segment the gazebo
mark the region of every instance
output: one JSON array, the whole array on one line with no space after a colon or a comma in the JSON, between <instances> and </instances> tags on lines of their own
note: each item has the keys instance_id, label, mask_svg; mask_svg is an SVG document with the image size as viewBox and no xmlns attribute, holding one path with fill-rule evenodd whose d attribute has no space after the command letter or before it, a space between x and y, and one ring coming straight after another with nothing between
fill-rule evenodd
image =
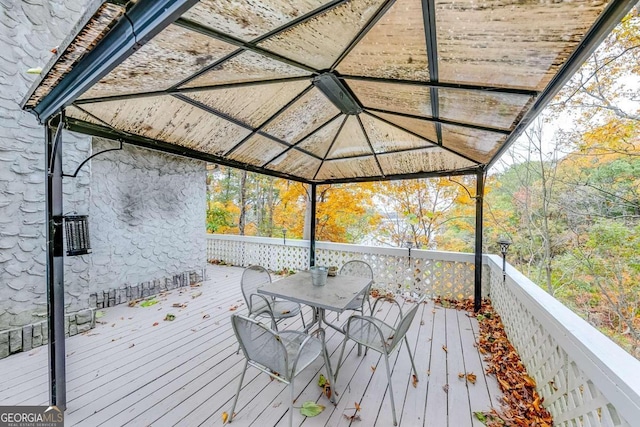
<instances>
[{"instance_id":1,"label":"gazebo","mask_svg":"<svg viewBox=\"0 0 640 427\"><path fill-rule=\"evenodd\" d=\"M48 245L47 272L49 291L51 346L51 404L65 406L64 321L62 259L62 207L61 132L63 128L143 147L307 183L310 187L313 213L317 185L472 174L476 177L475 298L479 305L481 293L482 206L486 171L527 127L635 2L630 0L538 2L403 0L317 0L281 1L149 0L92 2L87 13L44 71L22 104L46 126ZM315 263L315 229L311 229L310 265Z\"/></svg>"}]
</instances>

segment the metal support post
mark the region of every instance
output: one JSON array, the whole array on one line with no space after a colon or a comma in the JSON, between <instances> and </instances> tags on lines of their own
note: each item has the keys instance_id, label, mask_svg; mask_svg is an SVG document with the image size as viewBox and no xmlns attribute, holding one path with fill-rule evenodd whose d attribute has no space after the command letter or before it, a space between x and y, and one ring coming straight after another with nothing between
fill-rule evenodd
<instances>
[{"instance_id":1,"label":"metal support post","mask_svg":"<svg viewBox=\"0 0 640 427\"><path fill-rule=\"evenodd\" d=\"M316 184L312 182L310 192L311 212L309 224L310 230L309 238L310 240L310 259L310 267L316 266L315 265L316 225L316 211L317 193Z\"/></svg>"},{"instance_id":2,"label":"metal support post","mask_svg":"<svg viewBox=\"0 0 640 427\"><path fill-rule=\"evenodd\" d=\"M64 411L66 407L66 376L65 353L64 292L63 203L62 182L62 136L63 116L61 115L57 130L54 136L50 121L45 128L46 148L46 161L45 170L48 176L45 182L46 206L46 256L47 297L48 305L48 342L49 364L49 383L50 405L54 405Z\"/></svg>"},{"instance_id":3,"label":"metal support post","mask_svg":"<svg viewBox=\"0 0 640 427\"><path fill-rule=\"evenodd\" d=\"M474 309L476 312L480 310L482 298L482 258L483 236L483 207L484 185L484 169L480 169L477 171L476 186L476 222L475 226L476 230L475 239L475 265L474 288Z\"/></svg>"}]
</instances>

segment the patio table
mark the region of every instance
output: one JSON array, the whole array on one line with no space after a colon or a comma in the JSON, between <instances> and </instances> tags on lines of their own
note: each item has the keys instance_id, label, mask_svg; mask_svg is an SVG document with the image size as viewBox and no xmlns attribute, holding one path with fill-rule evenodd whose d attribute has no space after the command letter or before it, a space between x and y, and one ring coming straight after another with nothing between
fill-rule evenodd
<instances>
[{"instance_id":1,"label":"patio table","mask_svg":"<svg viewBox=\"0 0 640 427\"><path fill-rule=\"evenodd\" d=\"M313 325L318 324L318 329L322 328L322 322L342 333L342 329L327 322L325 316L326 310L334 311L340 313L344 312L350 303L363 293L372 280L367 278L343 275L333 277L329 276L325 286L313 286L310 271L302 271L276 281L258 289L258 293L305 304L313 308L313 320L304 331L310 330Z\"/></svg>"}]
</instances>

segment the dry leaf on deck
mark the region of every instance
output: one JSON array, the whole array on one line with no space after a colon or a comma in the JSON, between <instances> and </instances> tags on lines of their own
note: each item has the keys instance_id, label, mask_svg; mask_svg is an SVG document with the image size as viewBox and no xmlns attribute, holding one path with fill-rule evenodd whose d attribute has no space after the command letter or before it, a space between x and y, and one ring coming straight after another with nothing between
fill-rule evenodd
<instances>
[{"instance_id":1,"label":"dry leaf on deck","mask_svg":"<svg viewBox=\"0 0 640 427\"><path fill-rule=\"evenodd\" d=\"M234 305L230 307L229 310L230 311L234 311L238 309L238 305Z\"/></svg>"},{"instance_id":2,"label":"dry leaf on deck","mask_svg":"<svg viewBox=\"0 0 640 427\"><path fill-rule=\"evenodd\" d=\"M414 374L412 376L412 384L414 388L417 388L418 381L418 377Z\"/></svg>"},{"instance_id":3,"label":"dry leaf on deck","mask_svg":"<svg viewBox=\"0 0 640 427\"><path fill-rule=\"evenodd\" d=\"M444 351L448 353L448 351L447 346L443 345L442 348Z\"/></svg>"},{"instance_id":4,"label":"dry leaf on deck","mask_svg":"<svg viewBox=\"0 0 640 427\"><path fill-rule=\"evenodd\" d=\"M204 314L203 317L203 319L207 319L211 317L210 316L209 314Z\"/></svg>"},{"instance_id":5,"label":"dry leaf on deck","mask_svg":"<svg viewBox=\"0 0 640 427\"><path fill-rule=\"evenodd\" d=\"M159 324L159 322L154 322L152 326L158 326Z\"/></svg>"},{"instance_id":6,"label":"dry leaf on deck","mask_svg":"<svg viewBox=\"0 0 640 427\"><path fill-rule=\"evenodd\" d=\"M356 411L360 411L361 408L358 402L354 402L355 409Z\"/></svg>"},{"instance_id":7,"label":"dry leaf on deck","mask_svg":"<svg viewBox=\"0 0 640 427\"><path fill-rule=\"evenodd\" d=\"M465 374L463 372L459 372L458 374L458 378L460 378L461 379L465 377Z\"/></svg>"},{"instance_id":8,"label":"dry leaf on deck","mask_svg":"<svg viewBox=\"0 0 640 427\"><path fill-rule=\"evenodd\" d=\"M202 295L202 292L198 292L196 293L195 293L191 295L192 299L194 299Z\"/></svg>"},{"instance_id":9,"label":"dry leaf on deck","mask_svg":"<svg viewBox=\"0 0 640 427\"><path fill-rule=\"evenodd\" d=\"M226 424L228 420L228 414L227 412L223 412L222 415L222 419L223 423L225 423Z\"/></svg>"},{"instance_id":10,"label":"dry leaf on deck","mask_svg":"<svg viewBox=\"0 0 640 427\"><path fill-rule=\"evenodd\" d=\"M376 369L376 366L372 365L371 364L371 369L374 373Z\"/></svg>"},{"instance_id":11,"label":"dry leaf on deck","mask_svg":"<svg viewBox=\"0 0 640 427\"><path fill-rule=\"evenodd\" d=\"M476 383L477 377L474 373L468 373L466 376L468 382L472 382L470 383L474 384Z\"/></svg>"},{"instance_id":12,"label":"dry leaf on deck","mask_svg":"<svg viewBox=\"0 0 640 427\"><path fill-rule=\"evenodd\" d=\"M291 313L290 312L289 310L288 310L284 310L280 313L284 315Z\"/></svg>"},{"instance_id":13,"label":"dry leaf on deck","mask_svg":"<svg viewBox=\"0 0 640 427\"><path fill-rule=\"evenodd\" d=\"M129 346L129 348L131 348L135 346L134 342L133 344L132 342Z\"/></svg>"},{"instance_id":14,"label":"dry leaf on deck","mask_svg":"<svg viewBox=\"0 0 640 427\"><path fill-rule=\"evenodd\" d=\"M449 389L449 384L446 384L442 387L445 393L448 393Z\"/></svg>"}]
</instances>

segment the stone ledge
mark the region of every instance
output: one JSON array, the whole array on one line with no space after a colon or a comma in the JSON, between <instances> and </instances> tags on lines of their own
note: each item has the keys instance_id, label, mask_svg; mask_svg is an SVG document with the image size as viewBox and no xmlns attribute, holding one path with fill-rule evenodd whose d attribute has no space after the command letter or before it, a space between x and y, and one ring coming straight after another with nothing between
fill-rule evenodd
<instances>
[{"instance_id":1,"label":"stone ledge","mask_svg":"<svg viewBox=\"0 0 640 427\"><path fill-rule=\"evenodd\" d=\"M204 281L206 269L202 269L181 273L161 279L158 279L133 285L126 284L125 286L116 289L112 289L90 294L89 299L89 306L94 309L100 309L125 303L142 298L146 298L159 293L187 286Z\"/></svg>"},{"instance_id":2,"label":"stone ledge","mask_svg":"<svg viewBox=\"0 0 640 427\"><path fill-rule=\"evenodd\" d=\"M28 351L34 348L48 343L48 323L47 320L27 325L21 327L0 332L0 359L22 351ZM65 337L72 336L87 331L95 326L95 309L89 308L77 312L65 314Z\"/></svg>"}]
</instances>

